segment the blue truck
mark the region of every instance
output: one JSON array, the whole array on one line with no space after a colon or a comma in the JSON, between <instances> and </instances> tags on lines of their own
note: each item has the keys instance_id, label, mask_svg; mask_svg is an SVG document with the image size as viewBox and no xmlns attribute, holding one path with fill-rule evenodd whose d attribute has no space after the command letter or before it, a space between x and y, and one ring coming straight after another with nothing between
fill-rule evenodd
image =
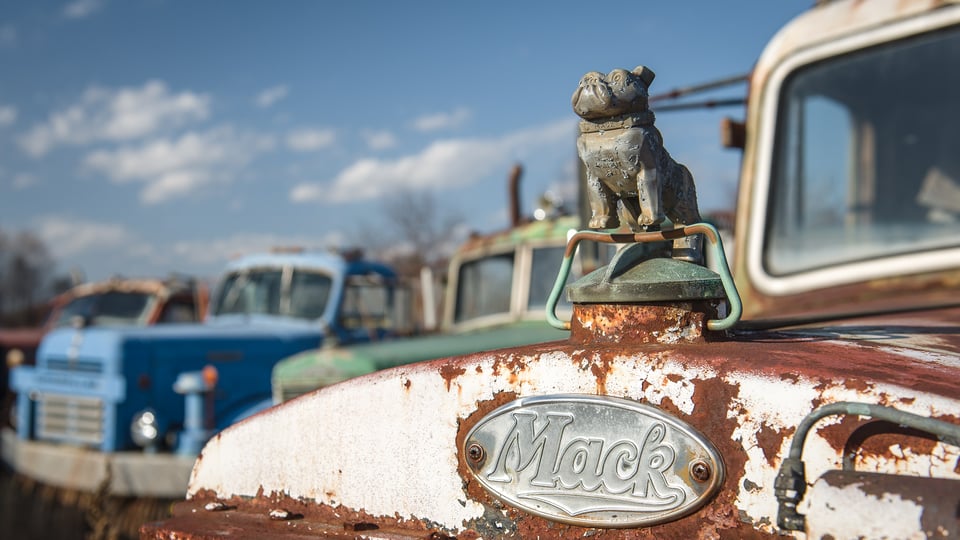
<instances>
[{"instance_id":1,"label":"blue truck","mask_svg":"<svg viewBox=\"0 0 960 540\"><path fill-rule=\"evenodd\" d=\"M214 292L205 322L146 328L88 326L79 316L72 327L54 330L45 336L38 350L36 366L16 366L11 373L11 389L18 395L14 417L15 430L4 429L2 444L4 462L17 473L42 484L79 492L104 492L117 497L167 497L183 495L194 460L202 444L217 431L270 405L270 372L277 360L326 343L349 344L388 338L405 324L399 304L406 299L399 289L395 272L390 267L352 255L287 251L244 256L229 263Z\"/></svg>"}]
</instances>

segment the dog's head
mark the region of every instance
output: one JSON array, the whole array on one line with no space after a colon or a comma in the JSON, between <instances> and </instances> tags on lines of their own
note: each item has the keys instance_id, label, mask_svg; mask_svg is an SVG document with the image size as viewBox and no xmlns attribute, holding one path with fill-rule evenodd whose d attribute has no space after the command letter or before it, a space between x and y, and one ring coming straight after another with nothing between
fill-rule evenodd
<instances>
[{"instance_id":1,"label":"dog's head","mask_svg":"<svg viewBox=\"0 0 960 540\"><path fill-rule=\"evenodd\" d=\"M632 71L616 68L606 75L599 72L590 72L582 77L578 86L572 97L572 105L575 112L584 119L593 120L617 116L622 114L642 112L648 110L648 89L655 76L653 71L643 66L639 66Z\"/></svg>"}]
</instances>

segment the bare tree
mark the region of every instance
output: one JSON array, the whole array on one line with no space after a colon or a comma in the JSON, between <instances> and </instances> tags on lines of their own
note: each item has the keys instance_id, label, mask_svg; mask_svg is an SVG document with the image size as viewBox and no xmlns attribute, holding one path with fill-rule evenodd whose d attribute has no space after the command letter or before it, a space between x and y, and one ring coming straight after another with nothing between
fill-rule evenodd
<instances>
[{"instance_id":1,"label":"bare tree","mask_svg":"<svg viewBox=\"0 0 960 540\"><path fill-rule=\"evenodd\" d=\"M356 240L369 252L375 253L376 257L393 264L402 275L410 277L417 276L424 265L442 272L454 246L459 243L457 236L462 220L449 209L441 212L433 194L427 191L403 190L385 200L381 206L381 223L376 229L366 225L359 230Z\"/></svg>"},{"instance_id":2,"label":"bare tree","mask_svg":"<svg viewBox=\"0 0 960 540\"><path fill-rule=\"evenodd\" d=\"M50 283L54 266L54 262L46 246L38 236L28 231L22 231L13 236L0 231L0 312L6 319L15 324L33 324L41 306L51 294Z\"/></svg>"}]
</instances>

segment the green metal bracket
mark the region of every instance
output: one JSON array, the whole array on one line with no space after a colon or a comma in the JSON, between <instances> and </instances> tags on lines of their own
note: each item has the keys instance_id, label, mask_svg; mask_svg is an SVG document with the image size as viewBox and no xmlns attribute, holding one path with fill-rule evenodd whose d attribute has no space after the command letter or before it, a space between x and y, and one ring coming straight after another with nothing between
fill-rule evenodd
<instances>
[{"instance_id":1,"label":"green metal bracket","mask_svg":"<svg viewBox=\"0 0 960 540\"><path fill-rule=\"evenodd\" d=\"M570 330L570 321L560 320L556 315L556 307L568 278L576 248L581 241L588 240L605 243L641 243L669 241L697 234L703 234L708 241L708 247L717 262L719 276L730 308L727 316L721 319L714 319L707 321L707 328L714 331L730 329L738 321L742 313L742 304L727 262L719 233L713 225L702 223L697 223L669 230L638 233L606 233L594 231L579 231L569 239L557 279L546 304L546 315L548 323L555 328L562 330Z\"/></svg>"}]
</instances>

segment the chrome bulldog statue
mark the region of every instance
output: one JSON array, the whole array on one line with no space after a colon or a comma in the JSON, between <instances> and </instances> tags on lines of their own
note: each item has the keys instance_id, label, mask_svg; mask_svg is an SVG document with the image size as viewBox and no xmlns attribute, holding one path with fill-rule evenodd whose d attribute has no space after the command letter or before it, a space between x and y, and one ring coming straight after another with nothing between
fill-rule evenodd
<instances>
[{"instance_id":1,"label":"chrome bulldog statue","mask_svg":"<svg viewBox=\"0 0 960 540\"><path fill-rule=\"evenodd\" d=\"M587 172L587 191L592 214L588 227L595 229L614 229L620 227L622 218L634 233L657 229L667 216L676 227L701 221L693 177L685 166L673 160L663 145L662 136L654 124L654 115L648 106L648 89L656 74L648 68L640 66L631 71L616 69L607 74L591 72L584 75L572 97L573 110L582 118L576 147ZM673 257L702 263L702 240L689 237L674 242Z\"/></svg>"}]
</instances>

